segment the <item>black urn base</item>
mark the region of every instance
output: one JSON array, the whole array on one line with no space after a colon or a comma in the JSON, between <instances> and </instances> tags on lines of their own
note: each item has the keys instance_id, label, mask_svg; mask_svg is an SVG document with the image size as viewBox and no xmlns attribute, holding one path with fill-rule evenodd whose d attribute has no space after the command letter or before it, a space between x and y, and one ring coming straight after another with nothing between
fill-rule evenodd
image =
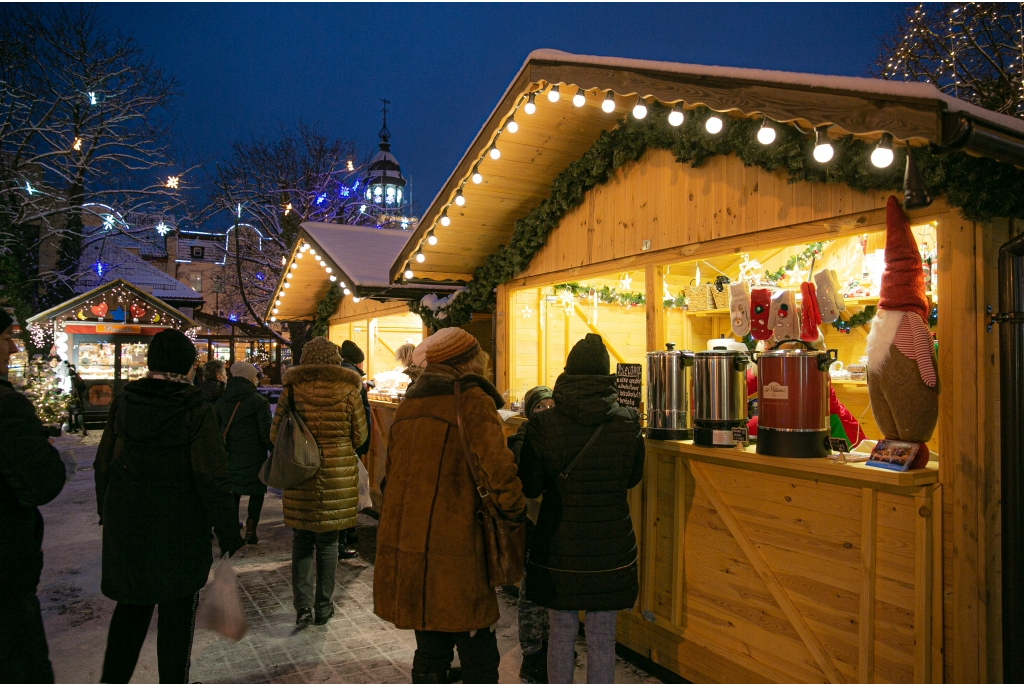
<instances>
[{"instance_id":1,"label":"black urn base","mask_svg":"<svg viewBox=\"0 0 1024 685\"><path fill-rule=\"evenodd\" d=\"M736 443L732 436L732 428L737 427L742 427L746 425L746 420L739 421L707 421L695 423L693 440L695 445L707 447L717 447L730 448L735 447Z\"/></svg>"},{"instance_id":2,"label":"black urn base","mask_svg":"<svg viewBox=\"0 0 1024 685\"><path fill-rule=\"evenodd\" d=\"M680 429L652 428L648 427L646 430L646 438L652 440L689 440L693 438L693 429Z\"/></svg>"},{"instance_id":3,"label":"black urn base","mask_svg":"<svg viewBox=\"0 0 1024 685\"><path fill-rule=\"evenodd\" d=\"M829 439L831 430L825 429L814 431L785 431L759 426L757 434L756 453L760 455L793 458L818 458L827 457L830 452Z\"/></svg>"}]
</instances>

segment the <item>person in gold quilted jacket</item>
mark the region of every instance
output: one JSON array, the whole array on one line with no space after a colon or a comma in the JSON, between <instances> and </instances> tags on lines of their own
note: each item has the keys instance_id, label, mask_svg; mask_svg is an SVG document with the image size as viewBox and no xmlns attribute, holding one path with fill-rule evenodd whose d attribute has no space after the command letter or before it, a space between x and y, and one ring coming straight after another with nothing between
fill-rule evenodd
<instances>
[{"instance_id":1,"label":"person in gold quilted jacket","mask_svg":"<svg viewBox=\"0 0 1024 685\"><path fill-rule=\"evenodd\" d=\"M299 364L287 370L282 379L284 388L277 406L271 432L271 441L275 442L280 421L292 408L292 396L298 413L315 438L321 450L321 466L316 475L301 485L284 490L283 507L285 524L294 530L292 554L292 581L297 627L305 627L314 622L320 625L327 623L334 614L333 596L338 555L339 531L354 527L356 523L358 494L358 472L354 445L361 445L366 439L368 431L360 394L361 380L357 373L342 367L338 347L322 337L316 337L304 346ZM316 553L315 593L314 588L314 549Z\"/></svg>"}]
</instances>

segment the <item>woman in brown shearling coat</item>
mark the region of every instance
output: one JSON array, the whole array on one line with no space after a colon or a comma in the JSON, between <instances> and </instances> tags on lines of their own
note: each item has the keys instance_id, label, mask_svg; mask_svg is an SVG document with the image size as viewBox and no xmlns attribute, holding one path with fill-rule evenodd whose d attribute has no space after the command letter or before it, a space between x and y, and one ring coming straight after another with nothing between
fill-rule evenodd
<instances>
[{"instance_id":1,"label":"woman in brown shearling coat","mask_svg":"<svg viewBox=\"0 0 1024 685\"><path fill-rule=\"evenodd\" d=\"M459 649L463 682L496 683L500 658L492 626L498 621L499 611L494 588L488 582L483 533L475 515L481 503L459 436L454 397L455 382L460 382L466 435L473 451L478 455L485 484L499 511L513 520L525 516L525 503L512 454L507 448L497 410L504 403L493 385L480 375L488 358L471 335L455 327L437 332L427 352L427 367L407 392L390 429L387 482L378 532L374 584L375 613L400 629L415 629L417 644L412 673L413 682L448 682L453 646Z\"/></svg>"},{"instance_id":2,"label":"woman in brown shearling coat","mask_svg":"<svg viewBox=\"0 0 1024 685\"><path fill-rule=\"evenodd\" d=\"M333 596L338 555L339 530L355 527L358 501L358 468L354 445L362 445L368 432L360 394L361 378L356 372L343 368L337 346L319 336L304 346L300 364L287 370L282 379L284 387L277 406L270 436L272 442L276 442L280 420L292 407L292 399L299 415L315 438L321 450L321 466L314 477L296 487L284 490L283 505L285 524L294 530L292 557L292 573L294 604L297 614L296 624L301 628L314 621L312 610L316 610L315 624L326 624L334 613ZM314 597L313 558L314 548L316 552L316 576Z\"/></svg>"}]
</instances>

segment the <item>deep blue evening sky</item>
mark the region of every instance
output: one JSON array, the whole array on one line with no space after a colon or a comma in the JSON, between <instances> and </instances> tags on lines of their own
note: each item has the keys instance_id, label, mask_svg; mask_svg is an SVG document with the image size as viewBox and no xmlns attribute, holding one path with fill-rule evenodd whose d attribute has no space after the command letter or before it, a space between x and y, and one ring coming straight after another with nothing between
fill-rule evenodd
<instances>
[{"instance_id":1,"label":"deep blue evening sky","mask_svg":"<svg viewBox=\"0 0 1024 685\"><path fill-rule=\"evenodd\" d=\"M392 150L413 182L414 201L424 209L446 178L531 50L550 47L574 53L863 76L876 54L878 37L891 26L894 4L318 4L167 4L110 4L99 7L108 24L136 37L162 67L180 80L185 96L178 104L176 128L179 137L193 149L213 158L226 154L230 140L274 132L277 125L303 119L338 137L355 141L362 154L375 147L380 121L378 97L391 99Z\"/></svg>"}]
</instances>

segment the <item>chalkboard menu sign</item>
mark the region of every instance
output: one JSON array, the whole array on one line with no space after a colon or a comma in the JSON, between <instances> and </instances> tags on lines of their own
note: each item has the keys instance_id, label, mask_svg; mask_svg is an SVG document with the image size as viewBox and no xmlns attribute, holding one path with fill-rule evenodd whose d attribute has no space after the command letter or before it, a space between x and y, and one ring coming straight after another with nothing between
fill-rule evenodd
<instances>
[{"instance_id":1,"label":"chalkboard menu sign","mask_svg":"<svg viewBox=\"0 0 1024 685\"><path fill-rule=\"evenodd\" d=\"M619 405L640 410L642 386L642 364L628 364L618 363L616 369L616 386Z\"/></svg>"}]
</instances>

